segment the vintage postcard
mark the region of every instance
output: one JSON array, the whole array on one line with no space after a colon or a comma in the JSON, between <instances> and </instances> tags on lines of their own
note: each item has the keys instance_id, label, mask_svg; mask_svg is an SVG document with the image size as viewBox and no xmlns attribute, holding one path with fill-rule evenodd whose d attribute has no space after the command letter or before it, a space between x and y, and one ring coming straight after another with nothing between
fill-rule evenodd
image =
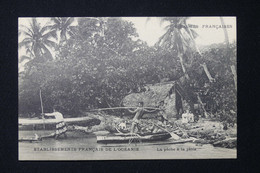
<instances>
[{"instance_id":1,"label":"vintage postcard","mask_svg":"<svg viewBox=\"0 0 260 173\"><path fill-rule=\"evenodd\" d=\"M237 158L237 64L236 17L193 17L186 16L182 17L40 17L34 18L20 17L18 30L19 80L19 137L18 142L19 160L130 160L153 159L210 159Z\"/></svg>"}]
</instances>

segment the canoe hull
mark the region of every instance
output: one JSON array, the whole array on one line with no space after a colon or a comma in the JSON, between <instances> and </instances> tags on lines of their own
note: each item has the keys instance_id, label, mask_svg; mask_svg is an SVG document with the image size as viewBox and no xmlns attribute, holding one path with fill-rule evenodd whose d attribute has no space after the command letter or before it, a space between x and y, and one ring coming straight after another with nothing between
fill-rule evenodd
<instances>
[{"instance_id":1,"label":"canoe hull","mask_svg":"<svg viewBox=\"0 0 260 173\"><path fill-rule=\"evenodd\" d=\"M118 135L102 136L97 136L97 143L109 144L110 143L121 143L138 142L153 142L166 140L172 137L171 136L169 133L155 133L157 134L143 135L138 136L136 135L129 135L131 134L126 135L122 134Z\"/></svg>"},{"instance_id":2,"label":"canoe hull","mask_svg":"<svg viewBox=\"0 0 260 173\"><path fill-rule=\"evenodd\" d=\"M22 138L17 141L21 142L35 142L42 141L42 138Z\"/></svg>"},{"instance_id":3,"label":"canoe hull","mask_svg":"<svg viewBox=\"0 0 260 173\"><path fill-rule=\"evenodd\" d=\"M21 125L32 125L49 124L56 124L58 121L55 119L33 119L19 118L18 124ZM94 118L86 117L78 117L76 118L64 118L64 122L67 123L68 123L85 122L90 120Z\"/></svg>"}]
</instances>

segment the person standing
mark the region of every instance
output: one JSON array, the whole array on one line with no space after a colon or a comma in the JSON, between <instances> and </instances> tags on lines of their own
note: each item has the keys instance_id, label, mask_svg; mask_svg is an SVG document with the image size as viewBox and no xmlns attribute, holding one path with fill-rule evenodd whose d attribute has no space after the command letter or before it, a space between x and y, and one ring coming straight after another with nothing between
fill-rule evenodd
<instances>
[{"instance_id":1,"label":"person standing","mask_svg":"<svg viewBox=\"0 0 260 173\"><path fill-rule=\"evenodd\" d=\"M143 102L139 102L138 105L139 106L136 110L132 111L133 110L128 109L129 112L134 113L135 113L135 116L134 116L132 124L130 133L134 133L135 129L140 122L139 123L139 119L143 116L144 112L153 112L157 110L154 110L150 111L146 109L143 107L144 103Z\"/></svg>"},{"instance_id":2,"label":"person standing","mask_svg":"<svg viewBox=\"0 0 260 173\"><path fill-rule=\"evenodd\" d=\"M67 127L64 121L63 115L58 111L60 111L60 107L58 106L54 106L53 111L53 113L44 113L43 116L44 119L44 116L51 117L55 117L56 121L57 119L56 128L55 135L55 139L57 139L62 135L64 135L65 138L67 138L66 131L67 133Z\"/></svg>"},{"instance_id":3,"label":"person standing","mask_svg":"<svg viewBox=\"0 0 260 173\"><path fill-rule=\"evenodd\" d=\"M189 121L189 110L188 110L184 111L184 113L182 115L182 123L188 123Z\"/></svg>"},{"instance_id":4,"label":"person standing","mask_svg":"<svg viewBox=\"0 0 260 173\"><path fill-rule=\"evenodd\" d=\"M158 114L159 117L161 122L166 126L168 121L167 116L165 110L166 109L165 106L164 101L161 101L159 105L159 108L160 110Z\"/></svg>"}]
</instances>

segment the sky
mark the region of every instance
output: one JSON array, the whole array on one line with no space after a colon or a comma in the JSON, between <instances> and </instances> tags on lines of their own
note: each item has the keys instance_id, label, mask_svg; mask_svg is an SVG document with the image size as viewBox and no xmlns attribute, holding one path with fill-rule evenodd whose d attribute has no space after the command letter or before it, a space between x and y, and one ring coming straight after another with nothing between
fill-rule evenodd
<instances>
[{"instance_id":1,"label":"sky","mask_svg":"<svg viewBox=\"0 0 260 173\"><path fill-rule=\"evenodd\" d=\"M198 28L193 28L199 35L200 37L196 39L196 43L199 44L206 45L214 43L220 43L224 41L224 34L222 29L220 28L205 28L205 25L221 25L220 21L220 17L191 17L187 21L188 24L198 25ZM147 23L147 17L121 17L125 20L127 20L133 22L136 28L139 35L140 39L146 41L150 46L154 45L161 35L162 36L165 32L163 28L167 25L165 23L161 25L158 17L150 17L150 19ZM236 40L236 17L223 17L224 21L226 25L232 25L232 28L227 28L230 43ZM22 24L27 26L29 23L30 18L19 18L19 25ZM50 19L46 18L39 18L42 24L46 24L46 22Z\"/></svg>"},{"instance_id":2,"label":"sky","mask_svg":"<svg viewBox=\"0 0 260 173\"><path fill-rule=\"evenodd\" d=\"M198 45L207 45L215 43L219 43L224 42L224 38L225 40L223 29L219 28L209 28L209 25L221 25L220 18L221 17L191 17L191 18L187 20L187 24L198 25L198 28L192 28L198 33L199 37L195 40ZM160 20L156 17L152 17L147 23L147 17L130 17L128 18L122 18L124 19L133 22L136 28L139 35L140 39L145 41L151 46L155 44L158 40L165 32L164 27L168 24L164 24L160 25ZM232 28L227 28L230 43L236 41L236 18L234 17L223 17L224 19L225 25L232 25ZM206 28L206 25L208 25L208 28Z\"/></svg>"},{"instance_id":3,"label":"sky","mask_svg":"<svg viewBox=\"0 0 260 173\"><path fill-rule=\"evenodd\" d=\"M195 39L197 45L209 45L215 43L220 43L224 42L225 36L224 38L224 33L222 28L218 28L217 26L221 25L220 17L191 17L187 20L187 24L196 25L197 28L192 28L198 33L199 37ZM139 35L139 39L146 41L149 46L153 46L158 40L166 31L164 28L168 23L160 23L159 17L150 17L150 21L147 21L147 17L122 17L123 20L129 21L133 23ZM227 29L230 44L236 40L236 17L223 17L225 24L229 26ZM19 18L19 26L22 25L28 26L29 24L30 18ZM37 18L43 26L50 19L48 18ZM19 52L19 57L25 54L25 50L21 49L17 52ZM23 64L19 65L19 71L23 69ZM24 38L20 35L19 42ZM214 29L213 27L214 24Z\"/></svg>"}]
</instances>

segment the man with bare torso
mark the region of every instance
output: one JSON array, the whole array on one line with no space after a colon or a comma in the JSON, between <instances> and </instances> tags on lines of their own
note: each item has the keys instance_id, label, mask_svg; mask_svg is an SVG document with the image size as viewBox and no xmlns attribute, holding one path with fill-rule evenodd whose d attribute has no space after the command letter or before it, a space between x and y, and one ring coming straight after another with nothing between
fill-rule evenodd
<instances>
[{"instance_id":1,"label":"man with bare torso","mask_svg":"<svg viewBox=\"0 0 260 173\"><path fill-rule=\"evenodd\" d=\"M143 116L144 112L153 112L157 110L154 110L150 111L146 109L142 106L144 106L144 103L143 102L139 102L139 106L138 104L139 107L135 110L133 111L129 109L128 108L129 112L134 113L135 113L135 116L134 116L132 124L130 133L134 133L135 129L140 122L139 123L139 119Z\"/></svg>"},{"instance_id":2,"label":"man with bare torso","mask_svg":"<svg viewBox=\"0 0 260 173\"><path fill-rule=\"evenodd\" d=\"M53 117L57 120L56 127L55 135L55 139L57 139L62 135L64 135L65 138L67 138L66 131L67 133L67 127L64 121L63 115L58 111L60 111L60 107L55 105L53 109L53 113L46 113L42 114L44 119L44 116Z\"/></svg>"}]
</instances>

